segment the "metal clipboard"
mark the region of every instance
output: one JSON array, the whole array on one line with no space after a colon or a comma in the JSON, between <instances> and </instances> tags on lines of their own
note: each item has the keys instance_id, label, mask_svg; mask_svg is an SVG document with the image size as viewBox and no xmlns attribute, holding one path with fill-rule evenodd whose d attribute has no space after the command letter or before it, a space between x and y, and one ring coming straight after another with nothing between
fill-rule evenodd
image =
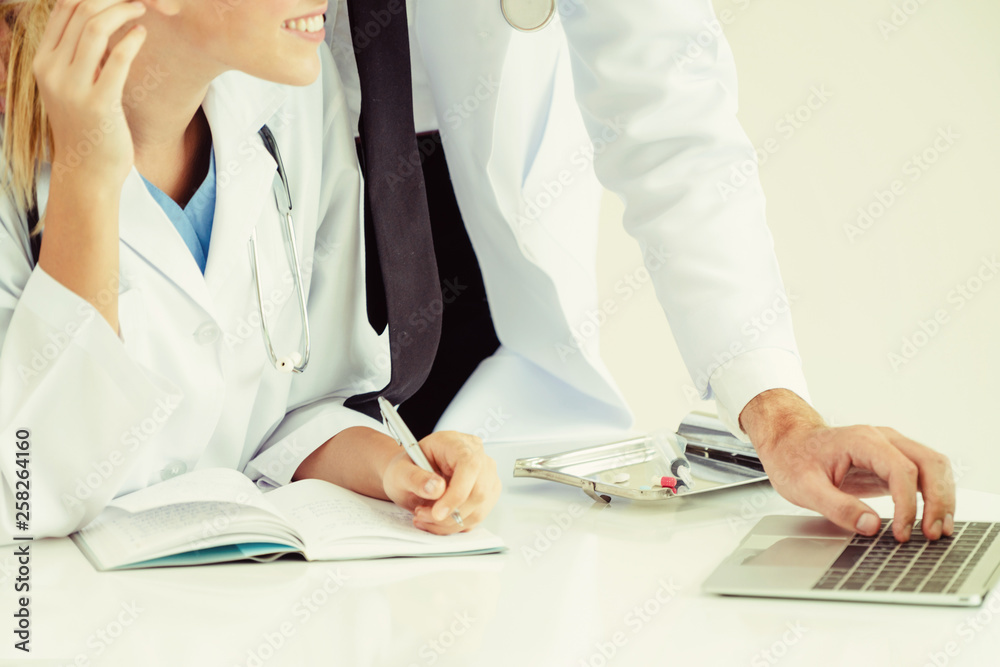
<instances>
[{"instance_id":1,"label":"metal clipboard","mask_svg":"<svg viewBox=\"0 0 1000 667\"><path fill-rule=\"evenodd\" d=\"M675 434L659 432L610 443L550 455L518 459L515 463L513 475L557 482L580 488L594 500L607 503L614 497L647 502L669 501L679 496L691 496L716 490L764 481L767 477L752 446L734 437L715 416L704 413L693 412L686 416ZM660 488L652 485L653 477L670 475L670 445L664 439L672 439L678 450L683 452L690 463L695 488L677 493L668 488Z\"/></svg>"}]
</instances>

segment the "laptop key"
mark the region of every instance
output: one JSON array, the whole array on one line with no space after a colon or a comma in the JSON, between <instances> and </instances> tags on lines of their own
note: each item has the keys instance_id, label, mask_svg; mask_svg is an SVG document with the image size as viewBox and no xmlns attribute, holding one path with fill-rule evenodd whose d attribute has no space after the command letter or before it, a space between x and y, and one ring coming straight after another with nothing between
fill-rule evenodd
<instances>
[{"instance_id":1,"label":"laptop key","mask_svg":"<svg viewBox=\"0 0 1000 667\"><path fill-rule=\"evenodd\" d=\"M850 569L864 554L867 550L867 547L853 546L847 546L831 567L831 569Z\"/></svg>"}]
</instances>

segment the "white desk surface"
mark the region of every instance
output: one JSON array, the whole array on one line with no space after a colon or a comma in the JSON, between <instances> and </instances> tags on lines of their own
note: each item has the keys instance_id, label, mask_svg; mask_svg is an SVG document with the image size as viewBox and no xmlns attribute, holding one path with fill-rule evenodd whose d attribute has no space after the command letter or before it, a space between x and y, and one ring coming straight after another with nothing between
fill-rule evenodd
<instances>
[{"instance_id":1,"label":"white desk surface","mask_svg":"<svg viewBox=\"0 0 1000 667\"><path fill-rule=\"evenodd\" d=\"M29 660L12 648L12 634L4 629L0 664L253 667L296 666L564 665L571 667L644 664L769 666L774 665L995 665L1000 651L1000 592L994 590L982 607L969 609L715 597L699 592L700 584L761 515L804 512L784 501L765 483L650 506L618 500L600 508L578 489L551 483L510 477L514 459L567 448L501 444L492 448L505 485L502 499L485 525L505 539L510 550L505 555L311 564L300 560L108 573L97 573L68 539L38 541L32 544L32 653ZM958 520L1000 520L1000 495L960 491ZM12 547L0 547L0 585L5 629L11 625L14 562ZM884 516L892 514L886 498L873 503Z\"/></svg>"}]
</instances>

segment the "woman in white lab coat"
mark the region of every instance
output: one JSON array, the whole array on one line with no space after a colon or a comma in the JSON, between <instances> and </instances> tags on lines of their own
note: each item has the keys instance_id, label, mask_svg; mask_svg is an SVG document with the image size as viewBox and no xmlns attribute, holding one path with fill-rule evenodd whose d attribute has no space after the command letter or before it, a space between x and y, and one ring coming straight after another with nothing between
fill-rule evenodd
<instances>
[{"instance_id":1,"label":"woman in white lab coat","mask_svg":"<svg viewBox=\"0 0 1000 667\"><path fill-rule=\"evenodd\" d=\"M299 477L318 477L413 509L415 526L441 534L469 528L480 522L498 498L499 481L477 438L454 433L432 434L421 443L445 478L417 469L374 420L342 406L346 397L385 386L389 371L374 377L368 370L388 345L367 325L359 212L360 181L340 81L322 41L324 4L305 0L275 0L265 3L206 3L201 0L46 0L22 4L13 35L4 133L5 181L0 203L0 404L1 539L14 534L18 450L30 454L30 535L64 535L82 526L115 497L196 468L224 466L241 470L263 486L281 485ZM301 375L276 371L264 349L246 242L256 228L263 302L277 353L298 351L302 330L272 190L277 165L257 133L267 124L281 151L294 206L295 239L300 257L312 339L310 367ZM214 184L215 208L204 268L174 226L166 196L180 208ZM27 213L36 202L43 232L38 265L33 267ZM449 517L459 510L464 527Z\"/></svg>"}]
</instances>

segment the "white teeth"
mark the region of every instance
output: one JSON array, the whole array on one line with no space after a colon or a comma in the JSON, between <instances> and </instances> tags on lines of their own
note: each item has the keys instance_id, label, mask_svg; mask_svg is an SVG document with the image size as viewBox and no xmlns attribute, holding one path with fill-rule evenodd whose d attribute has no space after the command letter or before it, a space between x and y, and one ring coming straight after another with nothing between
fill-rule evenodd
<instances>
[{"instance_id":1,"label":"white teeth","mask_svg":"<svg viewBox=\"0 0 1000 667\"><path fill-rule=\"evenodd\" d=\"M315 16L304 19L293 19L282 23L282 28L308 33L317 32L323 29L324 25L324 20L323 16Z\"/></svg>"}]
</instances>

